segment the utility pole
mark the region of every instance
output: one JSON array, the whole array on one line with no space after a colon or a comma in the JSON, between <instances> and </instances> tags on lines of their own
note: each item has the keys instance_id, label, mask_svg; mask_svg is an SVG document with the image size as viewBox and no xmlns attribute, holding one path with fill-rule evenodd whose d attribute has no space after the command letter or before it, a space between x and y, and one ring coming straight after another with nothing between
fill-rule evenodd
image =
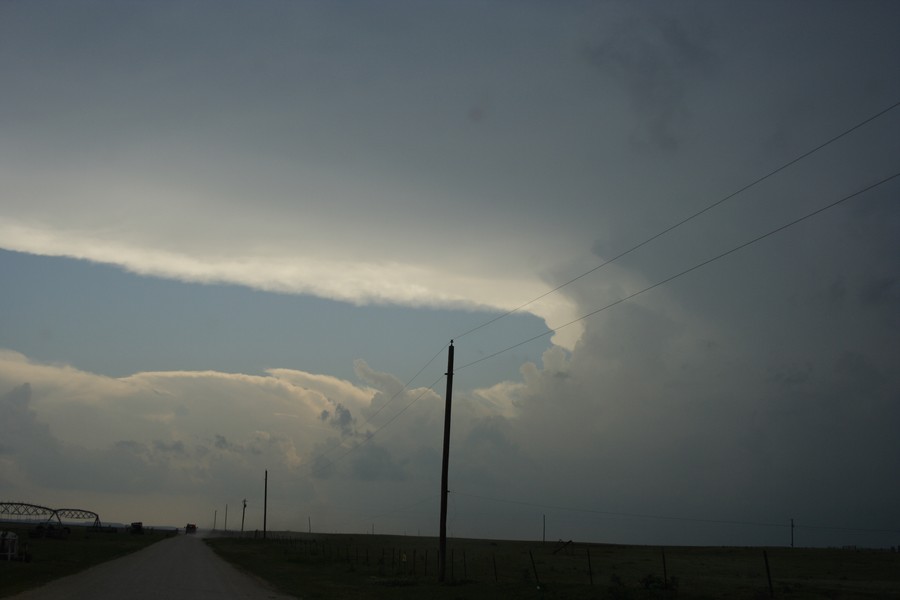
<instances>
[{"instance_id":1,"label":"utility pole","mask_svg":"<svg viewBox=\"0 0 900 600\"><path fill-rule=\"evenodd\" d=\"M794 548L794 520L795 519L791 518L791 547Z\"/></svg>"},{"instance_id":2,"label":"utility pole","mask_svg":"<svg viewBox=\"0 0 900 600\"><path fill-rule=\"evenodd\" d=\"M265 470L264 489L264 512L263 535L263 539L266 539L267 525L267 470Z\"/></svg>"},{"instance_id":3,"label":"utility pole","mask_svg":"<svg viewBox=\"0 0 900 600\"><path fill-rule=\"evenodd\" d=\"M452 392L454 352L453 340L451 340L448 353L447 382L445 400L445 412L443 442L443 452L441 486L440 527L439 550L439 581L443 582L445 578L446 566L446 526L448 493L448 475Z\"/></svg>"},{"instance_id":4,"label":"utility pole","mask_svg":"<svg viewBox=\"0 0 900 600\"><path fill-rule=\"evenodd\" d=\"M217 510L218 509L214 510L214 520L213 531L217 530L216 529L217 519Z\"/></svg>"},{"instance_id":5,"label":"utility pole","mask_svg":"<svg viewBox=\"0 0 900 600\"><path fill-rule=\"evenodd\" d=\"M247 500L245 498L243 501L242 517L241 526L241 533L243 534L244 529L245 513L247 504Z\"/></svg>"},{"instance_id":6,"label":"utility pole","mask_svg":"<svg viewBox=\"0 0 900 600\"><path fill-rule=\"evenodd\" d=\"M227 524L228 508L228 504L226 504L225 510L224 529L227 533Z\"/></svg>"}]
</instances>

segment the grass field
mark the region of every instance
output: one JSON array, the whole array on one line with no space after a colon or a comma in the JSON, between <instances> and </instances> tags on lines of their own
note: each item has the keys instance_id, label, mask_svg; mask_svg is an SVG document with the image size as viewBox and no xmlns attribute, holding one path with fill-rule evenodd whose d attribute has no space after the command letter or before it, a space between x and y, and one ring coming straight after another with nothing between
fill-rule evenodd
<instances>
[{"instance_id":1,"label":"grass field","mask_svg":"<svg viewBox=\"0 0 900 600\"><path fill-rule=\"evenodd\" d=\"M769 598L811 599L826 598L900 598L900 553L875 550L765 548L773 584L770 593L763 548L650 547L585 544L567 544L453 539L448 542L448 561L444 585L437 582L437 539L402 536L271 534L268 540L219 536L206 540L219 554L236 565L271 582L282 591L302 598L377 599L434 598L438 599L519 598L571 599L578 598Z\"/></svg>"},{"instance_id":2,"label":"grass field","mask_svg":"<svg viewBox=\"0 0 900 600\"><path fill-rule=\"evenodd\" d=\"M3 531L13 531L19 535L20 548L26 544L30 561L0 561L0 597L6 597L44 584L50 581L85 569L92 566L140 549L166 537L166 533L149 531L142 535L131 535L123 531L116 533L103 533L93 532L84 527L71 527L69 536L65 539L29 538L28 532L32 527L5 523L0 526Z\"/></svg>"}]
</instances>

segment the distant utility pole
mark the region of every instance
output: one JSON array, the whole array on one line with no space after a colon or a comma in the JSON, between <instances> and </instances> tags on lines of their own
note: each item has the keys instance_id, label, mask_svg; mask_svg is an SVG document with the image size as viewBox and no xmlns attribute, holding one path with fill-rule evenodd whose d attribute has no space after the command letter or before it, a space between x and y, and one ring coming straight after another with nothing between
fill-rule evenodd
<instances>
[{"instance_id":1,"label":"distant utility pole","mask_svg":"<svg viewBox=\"0 0 900 600\"><path fill-rule=\"evenodd\" d=\"M791 547L794 548L794 520L792 517L790 521L791 523Z\"/></svg>"},{"instance_id":2,"label":"distant utility pole","mask_svg":"<svg viewBox=\"0 0 900 600\"><path fill-rule=\"evenodd\" d=\"M224 527L224 531L228 532L227 527L228 505L226 502L225 512Z\"/></svg>"},{"instance_id":3,"label":"distant utility pole","mask_svg":"<svg viewBox=\"0 0 900 600\"><path fill-rule=\"evenodd\" d=\"M242 517L241 526L241 533L243 533L244 529L245 513L247 504L247 500L245 498L243 501Z\"/></svg>"},{"instance_id":4,"label":"distant utility pole","mask_svg":"<svg viewBox=\"0 0 900 600\"><path fill-rule=\"evenodd\" d=\"M446 566L446 527L448 492L448 479L449 453L453 373L454 351L453 340L451 340L448 353L447 382L445 400L445 412L443 442L443 451L441 487L439 555L439 581L443 582L445 578Z\"/></svg>"},{"instance_id":5,"label":"distant utility pole","mask_svg":"<svg viewBox=\"0 0 900 600\"><path fill-rule=\"evenodd\" d=\"M214 510L214 520L213 531L217 530L216 529L217 519L217 510L218 509Z\"/></svg>"}]
</instances>

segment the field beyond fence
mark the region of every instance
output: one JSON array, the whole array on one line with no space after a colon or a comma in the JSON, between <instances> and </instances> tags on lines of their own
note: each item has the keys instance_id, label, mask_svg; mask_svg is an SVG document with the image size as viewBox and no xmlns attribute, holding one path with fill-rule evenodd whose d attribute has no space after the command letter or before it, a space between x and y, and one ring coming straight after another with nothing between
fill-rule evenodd
<instances>
[{"instance_id":1,"label":"field beyond fence","mask_svg":"<svg viewBox=\"0 0 900 600\"><path fill-rule=\"evenodd\" d=\"M448 539L448 553L444 584L438 584L438 539L404 536L270 533L265 541L259 537L216 537L206 540L222 557L271 582L281 591L303 598L694 598L900 598L900 553L887 550L787 548L665 547L628 546L563 542L536 542Z\"/></svg>"}]
</instances>

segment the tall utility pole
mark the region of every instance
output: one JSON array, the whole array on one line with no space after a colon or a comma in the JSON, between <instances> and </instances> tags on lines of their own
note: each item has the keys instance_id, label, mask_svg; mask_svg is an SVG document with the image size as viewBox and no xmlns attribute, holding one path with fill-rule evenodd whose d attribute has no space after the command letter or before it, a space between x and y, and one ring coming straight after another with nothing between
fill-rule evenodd
<instances>
[{"instance_id":1,"label":"tall utility pole","mask_svg":"<svg viewBox=\"0 0 900 600\"><path fill-rule=\"evenodd\" d=\"M228 504L226 504L225 510L224 529L227 533L227 524L228 508Z\"/></svg>"},{"instance_id":2,"label":"tall utility pole","mask_svg":"<svg viewBox=\"0 0 900 600\"><path fill-rule=\"evenodd\" d=\"M266 539L267 525L267 470L265 470L264 489L264 512L263 535L263 539Z\"/></svg>"},{"instance_id":3,"label":"tall utility pole","mask_svg":"<svg viewBox=\"0 0 900 600\"><path fill-rule=\"evenodd\" d=\"M445 409L441 487L439 558L439 581L443 582L445 578L446 566L446 525L448 494L448 475L452 392L454 352L453 340L451 340L448 353L447 382L445 400Z\"/></svg>"}]
</instances>

